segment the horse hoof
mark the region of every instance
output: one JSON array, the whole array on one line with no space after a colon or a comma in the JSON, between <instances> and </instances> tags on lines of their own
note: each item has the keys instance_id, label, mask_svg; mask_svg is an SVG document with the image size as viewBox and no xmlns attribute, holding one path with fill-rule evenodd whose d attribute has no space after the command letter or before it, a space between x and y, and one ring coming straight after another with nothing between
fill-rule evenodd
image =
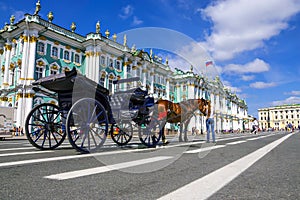
<instances>
[{"instance_id":1,"label":"horse hoof","mask_svg":"<svg viewBox=\"0 0 300 200\"><path fill-rule=\"evenodd\" d=\"M188 142L188 139L186 138L183 140L186 142Z\"/></svg>"},{"instance_id":2,"label":"horse hoof","mask_svg":"<svg viewBox=\"0 0 300 200\"><path fill-rule=\"evenodd\" d=\"M183 140L181 139L179 139L179 142L183 142Z\"/></svg>"}]
</instances>

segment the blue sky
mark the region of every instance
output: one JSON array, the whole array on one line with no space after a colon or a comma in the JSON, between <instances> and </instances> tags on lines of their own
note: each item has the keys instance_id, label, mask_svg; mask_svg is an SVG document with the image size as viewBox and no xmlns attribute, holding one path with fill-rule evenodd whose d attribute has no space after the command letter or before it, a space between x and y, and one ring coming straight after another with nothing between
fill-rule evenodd
<instances>
[{"instance_id":1,"label":"blue sky","mask_svg":"<svg viewBox=\"0 0 300 200\"><path fill-rule=\"evenodd\" d=\"M160 0L152 1L148 0L140 1L113 0L107 1L95 0L77 1L65 0L57 1L41 0L41 10L39 14L45 19L49 11L54 12L54 23L68 29L73 21L77 24L76 32L83 35L94 32L96 22L100 20L102 34L107 28L112 33L119 33L133 28L152 27L168 28L182 33L193 39L207 50L212 57L224 84L240 97L245 99L249 108L249 114L257 116L257 108L293 103L300 103L300 38L300 0L214 0L210 1L206 0ZM0 27L2 28L5 22L9 23L9 19L12 14L16 16L16 22L22 18L25 13L34 13L36 0L5 0L0 2ZM169 63L175 65L181 62L171 57ZM197 55L197 50L195 50L190 54Z\"/></svg>"}]
</instances>

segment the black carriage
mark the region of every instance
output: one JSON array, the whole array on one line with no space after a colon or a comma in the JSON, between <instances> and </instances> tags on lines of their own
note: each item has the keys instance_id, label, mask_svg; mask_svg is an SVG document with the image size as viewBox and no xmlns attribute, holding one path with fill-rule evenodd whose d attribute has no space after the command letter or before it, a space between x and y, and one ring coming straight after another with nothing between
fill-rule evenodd
<instances>
[{"instance_id":1,"label":"black carriage","mask_svg":"<svg viewBox=\"0 0 300 200\"><path fill-rule=\"evenodd\" d=\"M131 140L134 132L138 132L138 137L143 144L149 147L153 147L157 145L161 137L161 124L156 115L157 108L155 106L153 97L149 97L147 90L142 90L138 85L137 78L126 79L114 81L114 85L117 89L115 93L110 96L108 90L95 82L78 73L75 68L71 71L42 78L32 83L34 90L40 94L57 99L58 105L50 103L42 103L33 108L26 118L25 127L26 136L32 145L40 149L54 149L62 144L67 135L71 145L77 150L81 152L91 152L95 151L105 143L108 133L113 141L119 145L125 145ZM129 90L128 86L133 86Z\"/></svg>"}]
</instances>

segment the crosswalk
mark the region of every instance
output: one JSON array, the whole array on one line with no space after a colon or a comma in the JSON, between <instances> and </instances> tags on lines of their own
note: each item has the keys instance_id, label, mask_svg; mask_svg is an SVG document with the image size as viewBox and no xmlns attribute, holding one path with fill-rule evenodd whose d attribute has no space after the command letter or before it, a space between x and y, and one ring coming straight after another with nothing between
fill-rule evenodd
<instances>
[{"instance_id":1,"label":"crosswalk","mask_svg":"<svg viewBox=\"0 0 300 200\"><path fill-rule=\"evenodd\" d=\"M41 151L34 148L26 141L21 141L11 142L6 141L0 143L0 157L23 156L27 155L40 154L47 154L48 157L44 158L36 158L6 162L4 160L0 163L0 167L21 165L37 163L56 161L85 158L100 156L105 156L119 154L117 155L138 152L154 151L152 148L132 148L139 146L135 144L126 146L129 148L119 149L114 143L110 142L106 143L105 148L111 147L114 150L110 151L105 151L96 153L88 154L78 154L72 151L69 152L76 155L53 156L49 157L49 153L55 153L56 150L45 150ZM209 146L200 144L206 144L204 140L184 143L177 143L166 146L160 146L155 149L166 149L178 147L187 147L190 145L200 145L197 149L187 150L182 153L189 154L198 153L206 151L210 151L216 149L223 148L229 145L234 145L244 143L248 141L252 141L257 140L275 135L276 134L270 134L253 137L252 135L231 136L221 137L217 137L218 143L208 143ZM59 148L69 148L72 146L65 141ZM221 142L235 139L239 139L239 140L222 144L218 144ZM5 148L7 145L17 145L18 147Z\"/></svg>"},{"instance_id":2,"label":"crosswalk","mask_svg":"<svg viewBox=\"0 0 300 200\"><path fill-rule=\"evenodd\" d=\"M142 148L139 144L134 142L124 147L118 147L112 142L107 142L101 151L89 154L80 154L70 147L72 146L65 141L57 150L38 150L33 147L26 140L12 141L2 141L0 144L0 169L10 169L16 167L28 167L33 166L37 168L51 164L51 166L56 164L60 165L66 162L71 163L75 167L58 171L46 171L40 174L38 178L45 180L50 180L62 182L69 180L80 179L84 177L89 177L92 175L101 176L102 174L125 169L146 166L152 167L161 162L169 162L182 156L185 156L202 158L212 151L220 151L240 145L244 145L254 143L260 140L265 140L261 144L260 148L225 166L174 191L166 195L161 197L161 199L180 199L180 197L188 197L189 194L198 195L194 192L202 187L207 189L201 189L201 196L207 198L214 192L221 188L240 174L282 142L290 137L292 134L282 133L265 133L258 135L243 134L239 135L217 135L217 143L206 143L204 137L200 139L194 138L194 141L182 143L176 142L174 138L169 137L170 144L165 146L161 145L156 148ZM98 159L98 158L106 157L116 159L110 163L100 163L88 166L84 164ZM140 155L126 160L126 155L130 154L135 155ZM214 188L216 181L220 181L223 183ZM148 157L148 153L159 152ZM176 154L168 152L175 152L182 155L176 157ZM207 194L202 191L209 191Z\"/></svg>"}]
</instances>

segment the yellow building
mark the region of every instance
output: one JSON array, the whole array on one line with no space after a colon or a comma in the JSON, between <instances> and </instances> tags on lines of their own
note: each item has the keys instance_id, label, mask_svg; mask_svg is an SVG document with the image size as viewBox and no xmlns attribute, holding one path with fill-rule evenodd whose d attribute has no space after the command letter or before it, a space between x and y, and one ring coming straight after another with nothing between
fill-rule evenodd
<instances>
[{"instance_id":1,"label":"yellow building","mask_svg":"<svg viewBox=\"0 0 300 200\"><path fill-rule=\"evenodd\" d=\"M293 104L291 105L284 105L272 107L258 109L258 114L259 126L263 129L273 128L278 129L284 129L290 122L294 127L298 127L300 124L300 104Z\"/></svg>"}]
</instances>

